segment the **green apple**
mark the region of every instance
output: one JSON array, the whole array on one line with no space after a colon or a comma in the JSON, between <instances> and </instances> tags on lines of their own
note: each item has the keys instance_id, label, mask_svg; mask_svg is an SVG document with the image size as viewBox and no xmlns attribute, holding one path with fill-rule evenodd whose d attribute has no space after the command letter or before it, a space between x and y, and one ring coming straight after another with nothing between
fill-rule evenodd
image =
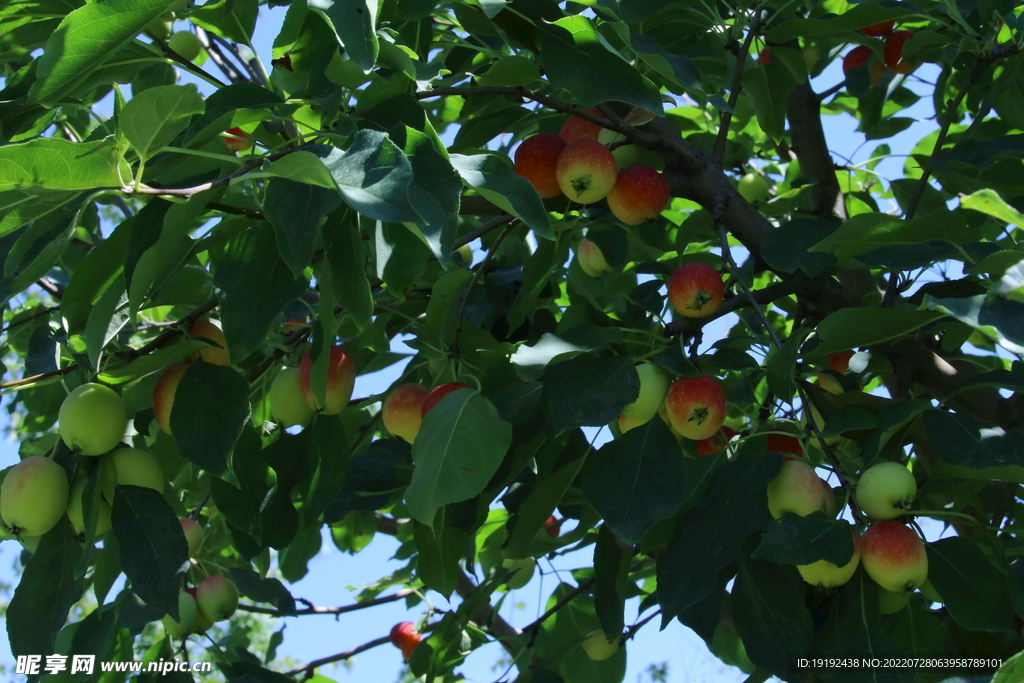
<instances>
[{"instance_id":1,"label":"green apple","mask_svg":"<svg viewBox=\"0 0 1024 683\"><path fill-rule=\"evenodd\" d=\"M620 170L639 163L643 163L646 157L645 150L637 145L631 144L619 146L612 150L612 154L616 161L617 165Z\"/></svg>"},{"instance_id":2,"label":"green apple","mask_svg":"<svg viewBox=\"0 0 1024 683\"><path fill-rule=\"evenodd\" d=\"M923 596L930 601L936 603L945 603L941 596L930 581L930 578L922 583L919 589Z\"/></svg>"},{"instance_id":3,"label":"green apple","mask_svg":"<svg viewBox=\"0 0 1024 683\"><path fill-rule=\"evenodd\" d=\"M187 542L189 557L196 557L202 545L205 534L203 527L197 521L190 518L179 519L181 525Z\"/></svg>"},{"instance_id":4,"label":"green apple","mask_svg":"<svg viewBox=\"0 0 1024 683\"><path fill-rule=\"evenodd\" d=\"M11 468L0 486L0 513L6 528L17 536L40 536L51 530L59 521L67 508L69 497L69 483L67 474L63 467L43 456L30 456Z\"/></svg>"},{"instance_id":5,"label":"green apple","mask_svg":"<svg viewBox=\"0 0 1024 683\"><path fill-rule=\"evenodd\" d=\"M636 401L624 407L622 412L632 419L646 422L654 417L663 403L670 385L669 377L663 369L649 362L644 362L637 365L636 370L640 379L640 388L639 395Z\"/></svg>"},{"instance_id":6,"label":"green apple","mask_svg":"<svg viewBox=\"0 0 1024 683\"><path fill-rule=\"evenodd\" d=\"M65 398L59 410L59 431L64 442L72 451L89 456L100 455L109 451L118 445L124 436L127 428L127 416L124 404L120 396L108 387L93 383L87 383L78 387Z\"/></svg>"},{"instance_id":7,"label":"green apple","mask_svg":"<svg viewBox=\"0 0 1024 683\"><path fill-rule=\"evenodd\" d=\"M502 567L511 572L515 572L506 583L506 587L510 590L514 590L522 588L527 585L532 578L535 569L536 563L533 558L526 558L517 560L507 559L502 561Z\"/></svg>"},{"instance_id":8,"label":"green apple","mask_svg":"<svg viewBox=\"0 0 1024 683\"><path fill-rule=\"evenodd\" d=\"M912 596L912 592L903 592L897 593L878 587L878 599L879 609L882 614L893 614L903 609L909 602Z\"/></svg>"},{"instance_id":9,"label":"green apple","mask_svg":"<svg viewBox=\"0 0 1024 683\"><path fill-rule=\"evenodd\" d=\"M173 14L171 14L169 20L166 14L153 20L145 29L161 40L167 40L172 33L174 20Z\"/></svg>"},{"instance_id":10,"label":"green apple","mask_svg":"<svg viewBox=\"0 0 1024 683\"><path fill-rule=\"evenodd\" d=\"M31 554L33 554L38 550L38 546L41 539L41 536L31 536L23 535L18 539L24 549Z\"/></svg>"},{"instance_id":11,"label":"green apple","mask_svg":"<svg viewBox=\"0 0 1024 683\"><path fill-rule=\"evenodd\" d=\"M749 202L757 204L764 201L769 198L770 192L769 185L766 179L761 175L757 173L749 173L741 177L738 184L738 190L740 195Z\"/></svg>"},{"instance_id":12,"label":"green apple","mask_svg":"<svg viewBox=\"0 0 1024 683\"><path fill-rule=\"evenodd\" d=\"M858 506L864 513L877 520L892 519L904 514L905 509L916 497L917 488L914 476L904 465L894 462L884 462L872 466L862 474L855 490L855 499Z\"/></svg>"},{"instance_id":13,"label":"green apple","mask_svg":"<svg viewBox=\"0 0 1024 683\"><path fill-rule=\"evenodd\" d=\"M85 523L83 497L88 480L86 477L79 477L71 489L70 496L67 508L67 513L76 534L83 534L85 530ZM111 505L97 495L93 506L98 506L94 530L92 536L97 537L101 536L111 528Z\"/></svg>"},{"instance_id":14,"label":"green apple","mask_svg":"<svg viewBox=\"0 0 1024 683\"><path fill-rule=\"evenodd\" d=\"M298 368L284 368L274 379L269 392L270 409L274 420L284 428L305 424L314 416L314 410L306 402L300 384L300 372Z\"/></svg>"},{"instance_id":15,"label":"green apple","mask_svg":"<svg viewBox=\"0 0 1024 683\"><path fill-rule=\"evenodd\" d=\"M165 614L161 621L168 636L174 638L183 639L195 631L199 615L199 610L195 599L187 591L180 591L179 596L179 621L175 621L171 616Z\"/></svg>"},{"instance_id":16,"label":"green apple","mask_svg":"<svg viewBox=\"0 0 1024 683\"><path fill-rule=\"evenodd\" d=\"M235 584L225 577L213 575L206 578L197 586L196 595L196 601L201 612L205 616L211 621L215 622L226 619L233 615L238 605L238 593Z\"/></svg>"},{"instance_id":17,"label":"green apple","mask_svg":"<svg viewBox=\"0 0 1024 683\"><path fill-rule=\"evenodd\" d=\"M617 640L608 640L602 630L595 630L588 634L582 645L584 651L591 660L596 661L602 661L608 659L618 651L619 647Z\"/></svg>"},{"instance_id":18,"label":"green apple","mask_svg":"<svg viewBox=\"0 0 1024 683\"><path fill-rule=\"evenodd\" d=\"M782 463L780 473L767 485L768 506L773 518L780 519L786 511L801 516L806 516L816 511L823 511L825 506L825 496L820 478L811 466L801 460L787 460Z\"/></svg>"},{"instance_id":19,"label":"green apple","mask_svg":"<svg viewBox=\"0 0 1024 683\"><path fill-rule=\"evenodd\" d=\"M594 242L585 238L582 239L577 247L577 259L582 270L591 277L596 278L601 278L607 273L613 270L606 260L600 247Z\"/></svg>"},{"instance_id":20,"label":"green apple","mask_svg":"<svg viewBox=\"0 0 1024 683\"><path fill-rule=\"evenodd\" d=\"M912 529L895 521L883 520L873 524L861 537L861 562L865 570L874 581L887 590L898 593L912 591L923 584L928 578L928 558L922 541Z\"/></svg>"},{"instance_id":21,"label":"green apple","mask_svg":"<svg viewBox=\"0 0 1024 683\"><path fill-rule=\"evenodd\" d=\"M162 494L164 490L164 478L162 470L158 462L146 451L134 448L121 448L112 452L108 457L114 471L117 485L130 485L150 488Z\"/></svg>"},{"instance_id":22,"label":"green apple","mask_svg":"<svg viewBox=\"0 0 1024 683\"><path fill-rule=\"evenodd\" d=\"M189 31L180 31L174 33L167 41L168 47L185 59L191 61L197 58L200 54L202 50L202 46L197 36Z\"/></svg>"},{"instance_id":23,"label":"green apple","mask_svg":"<svg viewBox=\"0 0 1024 683\"><path fill-rule=\"evenodd\" d=\"M467 266L471 266L473 262L473 256L471 247L467 244L458 248L456 252Z\"/></svg>"},{"instance_id":24,"label":"green apple","mask_svg":"<svg viewBox=\"0 0 1024 683\"><path fill-rule=\"evenodd\" d=\"M840 567L825 560L819 560L808 565L797 565L798 571L807 583L828 588L836 587L847 583L853 576L859 564L861 555L860 538L851 530L854 543L854 552L850 561L845 565Z\"/></svg>"}]
</instances>

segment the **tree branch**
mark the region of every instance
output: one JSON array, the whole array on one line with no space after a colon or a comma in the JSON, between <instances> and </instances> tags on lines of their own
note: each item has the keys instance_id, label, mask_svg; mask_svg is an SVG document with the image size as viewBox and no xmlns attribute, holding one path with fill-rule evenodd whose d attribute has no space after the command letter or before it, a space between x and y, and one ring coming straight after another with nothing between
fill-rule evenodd
<instances>
[{"instance_id":1,"label":"tree branch","mask_svg":"<svg viewBox=\"0 0 1024 683\"><path fill-rule=\"evenodd\" d=\"M416 591L409 589L402 589L394 594L344 606L336 607L323 607L314 605L306 608L285 612L281 610L249 604L239 604L237 609L245 611L280 617L285 617L309 615L339 615L397 601L411 595L416 595Z\"/></svg>"},{"instance_id":2,"label":"tree branch","mask_svg":"<svg viewBox=\"0 0 1024 683\"><path fill-rule=\"evenodd\" d=\"M759 31L761 22L761 11L756 7L753 11L753 18L748 30L745 40L737 55L729 101L730 108L735 109L742 87L742 78L745 66L753 40ZM726 144L731 123L732 113L728 111L721 112L719 129L713 149L712 156L716 161L721 162Z\"/></svg>"}]
</instances>

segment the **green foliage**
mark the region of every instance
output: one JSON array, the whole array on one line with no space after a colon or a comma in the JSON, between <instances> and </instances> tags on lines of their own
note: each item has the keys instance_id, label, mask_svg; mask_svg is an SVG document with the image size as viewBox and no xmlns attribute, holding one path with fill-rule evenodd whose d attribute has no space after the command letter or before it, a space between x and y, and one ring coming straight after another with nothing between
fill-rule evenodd
<instances>
[{"instance_id":1,"label":"green foliage","mask_svg":"<svg viewBox=\"0 0 1024 683\"><path fill-rule=\"evenodd\" d=\"M1019 658L1024 646L1024 546L1020 544L1024 354L1024 101L1019 8L1003 2L773 2L755 7L662 0L385 0L215 0L196 5L179 0L21 1L0 8L0 303L0 388L22 456L45 455L84 479L84 518L111 504L113 529L97 539L62 522L37 541L5 617L14 654L93 653L101 660L174 658L155 621L177 616L179 591L219 572L236 583L245 612L213 627L216 647L195 636L186 645L193 660L211 660L225 681L292 681L277 653L290 636L272 620L318 612L290 593L321 551L325 524L338 550L358 554L380 534L395 536L402 569L363 589L343 613L403 599L420 614L429 589L453 601L444 614L427 609L407 674L452 683L475 651L499 641L521 683L617 683L627 676L627 653L656 619L693 628L718 658L757 679L806 680L788 669L788 654ZM604 124L613 148L660 169L672 200L657 217L626 227L602 199L583 207L541 196L513 161L517 143L538 133L558 133L573 115ZM917 500L899 521L921 526L934 596L914 595L892 615L878 609L878 587L863 570L835 589L807 586L794 565L850 562L853 540L871 524L850 501L860 472L887 459L908 464L918 484ZM105 459L68 452L54 435L65 393L86 382L107 383L123 398L131 422L123 443L150 452L167 482L162 492L105 480ZM653 362L674 378L713 375L725 393L731 438L716 453L674 433L692 406L671 403L644 425L619 416L639 396L638 362ZM379 381L339 412L287 432L274 424L266 396L273 376L311 354L310 396L323 399L330 383L328 348L342 344L360 376L399 369L390 388ZM768 487L780 472L782 434L798 440L803 460L837 487L841 518L768 514ZM695 260L713 265L727 282L723 308L705 319L672 318L664 289L678 267ZM535 566L569 563L536 623L512 625L497 612L513 566ZM892 19L914 34L903 48L910 75L886 70L877 86L864 66L828 88L852 45L885 56L885 38L861 31ZM417 424L419 405L381 414L390 390L408 382L431 387L464 382L425 414L412 445L386 431L391 419ZM862 161L830 151L822 120L856 121L856 139L883 141ZM231 368L198 359L209 342L187 330L207 316L224 332ZM168 11L205 46L194 64L166 50ZM613 272L591 278L574 255L583 236L598 245ZM168 365L187 361L169 416L156 382ZM591 661L580 644L598 629L620 647L604 661ZM735 188L751 171L767 180L770 195L754 207ZM179 519L190 515L206 528L199 556L190 559ZM930 682L979 670L908 670L900 680ZM1019 678L1008 666L984 669L998 683ZM667 665L650 665L650 680L669 680ZM848 370L831 354L855 351Z\"/></svg>"}]
</instances>

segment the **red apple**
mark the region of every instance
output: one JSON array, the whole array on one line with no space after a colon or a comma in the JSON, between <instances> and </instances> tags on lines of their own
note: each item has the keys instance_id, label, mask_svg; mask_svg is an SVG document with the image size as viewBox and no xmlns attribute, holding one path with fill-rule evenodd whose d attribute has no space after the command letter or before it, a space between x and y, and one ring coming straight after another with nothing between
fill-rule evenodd
<instances>
[{"instance_id":1,"label":"red apple","mask_svg":"<svg viewBox=\"0 0 1024 683\"><path fill-rule=\"evenodd\" d=\"M833 371L845 376L848 371L850 358L854 355L855 351L850 350L834 354L828 354L828 360ZM830 393L837 395L844 393L843 387L831 377L826 374L819 374L817 380L818 385Z\"/></svg>"},{"instance_id":2,"label":"red apple","mask_svg":"<svg viewBox=\"0 0 1024 683\"><path fill-rule=\"evenodd\" d=\"M670 199L668 187L662 175L649 166L642 164L635 164L620 172L613 188L607 196L609 208L619 220L628 225L636 225L659 215L669 203Z\"/></svg>"},{"instance_id":3,"label":"red apple","mask_svg":"<svg viewBox=\"0 0 1024 683\"><path fill-rule=\"evenodd\" d=\"M558 537L560 534L560 525L556 517L552 515L544 524L543 528L547 531L547 533L553 537Z\"/></svg>"},{"instance_id":4,"label":"red apple","mask_svg":"<svg viewBox=\"0 0 1024 683\"><path fill-rule=\"evenodd\" d=\"M423 414L423 404L429 392L426 388L419 384L404 384L393 390L385 400L382 409L382 416L385 426L390 433L403 439L409 443L413 443L420 428Z\"/></svg>"},{"instance_id":5,"label":"red apple","mask_svg":"<svg viewBox=\"0 0 1024 683\"><path fill-rule=\"evenodd\" d=\"M390 641L402 652L404 660L408 661L412 653L421 641L421 635L415 632L415 625L411 622L402 622L395 625L391 630L389 636Z\"/></svg>"},{"instance_id":6,"label":"red apple","mask_svg":"<svg viewBox=\"0 0 1024 683\"><path fill-rule=\"evenodd\" d=\"M285 319L284 326L287 331L291 332L304 328L308 323L308 318L289 318Z\"/></svg>"},{"instance_id":7,"label":"red apple","mask_svg":"<svg viewBox=\"0 0 1024 683\"><path fill-rule=\"evenodd\" d=\"M696 378L678 378L671 386L665 399L668 414L673 427L685 437L695 440L707 439L717 433L725 419L726 405L725 395L718 382L712 377L703 375Z\"/></svg>"},{"instance_id":8,"label":"red apple","mask_svg":"<svg viewBox=\"0 0 1024 683\"><path fill-rule=\"evenodd\" d=\"M471 388L467 384L460 382L453 382L440 385L431 390L425 397L422 404L421 415L423 417L447 395L459 389L466 388Z\"/></svg>"},{"instance_id":9,"label":"red apple","mask_svg":"<svg viewBox=\"0 0 1024 683\"><path fill-rule=\"evenodd\" d=\"M236 152L243 152L253 148L252 138L237 127L226 130L225 132L227 135L236 137L230 137L224 136L225 144L231 149Z\"/></svg>"},{"instance_id":10,"label":"red apple","mask_svg":"<svg viewBox=\"0 0 1024 683\"><path fill-rule=\"evenodd\" d=\"M219 325L209 320L197 320L189 327L189 336L193 338L202 338L216 343L221 348L211 347L205 348L192 354L192 361L201 357L205 362L226 366L231 366L230 356L225 337Z\"/></svg>"},{"instance_id":11,"label":"red apple","mask_svg":"<svg viewBox=\"0 0 1024 683\"><path fill-rule=\"evenodd\" d=\"M559 156L556 168L556 176L560 189L570 200L579 204L590 204L604 198L613 190L618 174L618 166L612 153L604 146L594 140L586 139L578 139L568 144Z\"/></svg>"},{"instance_id":12,"label":"red apple","mask_svg":"<svg viewBox=\"0 0 1024 683\"><path fill-rule=\"evenodd\" d=\"M578 116L573 115L569 117L563 125L560 131L559 136L568 143L576 140L583 139L597 141L603 127L585 120ZM604 116L597 108L591 108L586 111L597 116Z\"/></svg>"},{"instance_id":13,"label":"red apple","mask_svg":"<svg viewBox=\"0 0 1024 683\"><path fill-rule=\"evenodd\" d=\"M873 37L883 37L889 35L893 30L895 24L895 20L888 20L890 21L883 22L869 26L860 29L865 35Z\"/></svg>"},{"instance_id":14,"label":"red apple","mask_svg":"<svg viewBox=\"0 0 1024 683\"><path fill-rule=\"evenodd\" d=\"M888 520L876 522L861 536L862 550L861 561L867 574L884 589L897 593L912 591L922 585L928 578L928 558L922 541L912 529L897 522Z\"/></svg>"},{"instance_id":15,"label":"red apple","mask_svg":"<svg viewBox=\"0 0 1024 683\"><path fill-rule=\"evenodd\" d=\"M333 415L342 411L348 404L351 398L356 374L354 364L351 358L340 345L336 345L331 348L329 357L326 394L324 404L320 412L326 415ZM312 360L308 350L300 360L299 373L300 387L307 403L313 409L317 409L316 400L311 385Z\"/></svg>"},{"instance_id":16,"label":"red apple","mask_svg":"<svg viewBox=\"0 0 1024 683\"><path fill-rule=\"evenodd\" d=\"M693 262L680 267L671 277L668 287L668 296L674 310L685 318L704 318L713 314L721 305L724 295L724 283L720 274L710 265L700 262Z\"/></svg>"},{"instance_id":17,"label":"red apple","mask_svg":"<svg viewBox=\"0 0 1024 683\"><path fill-rule=\"evenodd\" d=\"M893 32L886 37L884 49L885 59L886 66L895 73L900 74L908 74L914 71L920 64L920 62L909 62L903 58L903 50L905 43L915 34L911 31L907 30L903 30Z\"/></svg>"},{"instance_id":18,"label":"red apple","mask_svg":"<svg viewBox=\"0 0 1024 683\"><path fill-rule=\"evenodd\" d=\"M515 172L529 181L537 191L542 199L557 197L561 192L555 172L559 156L567 144L563 138L549 133L540 133L525 140L517 149L514 156Z\"/></svg>"},{"instance_id":19,"label":"red apple","mask_svg":"<svg viewBox=\"0 0 1024 683\"><path fill-rule=\"evenodd\" d=\"M766 47L760 51L757 61L762 66L772 63L772 59L770 51Z\"/></svg>"},{"instance_id":20,"label":"red apple","mask_svg":"<svg viewBox=\"0 0 1024 683\"><path fill-rule=\"evenodd\" d=\"M805 455L799 440L795 437L790 435L774 434L767 435L766 453L772 452L789 453L801 458ZM784 458L785 461L793 458Z\"/></svg>"},{"instance_id":21,"label":"red apple","mask_svg":"<svg viewBox=\"0 0 1024 683\"><path fill-rule=\"evenodd\" d=\"M181 363L176 363L167 367L154 386L153 397L153 408L155 417L161 429L167 434L171 434L170 418L176 390L184 373L188 369L188 365Z\"/></svg>"},{"instance_id":22,"label":"red apple","mask_svg":"<svg viewBox=\"0 0 1024 683\"><path fill-rule=\"evenodd\" d=\"M858 46L852 50L843 58L842 67L844 76L848 76L850 71L865 65L871 59L871 77L870 85L873 86L879 83L884 76L885 66L874 54L870 47L864 46ZM888 47L885 52L888 54Z\"/></svg>"},{"instance_id":23,"label":"red apple","mask_svg":"<svg viewBox=\"0 0 1024 683\"><path fill-rule=\"evenodd\" d=\"M723 425L719 431L710 437L697 441L696 448L696 452L698 456L705 456L720 452L726 448L731 440L736 434L735 430Z\"/></svg>"},{"instance_id":24,"label":"red apple","mask_svg":"<svg viewBox=\"0 0 1024 683\"><path fill-rule=\"evenodd\" d=\"M779 519L787 512L802 516L806 516L816 511L824 511L825 495L818 476L812 467L805 462L797 460L785 460L779 473L768 485L767 490L769 511L775 519Z\"/></svg>"}]
</instances>

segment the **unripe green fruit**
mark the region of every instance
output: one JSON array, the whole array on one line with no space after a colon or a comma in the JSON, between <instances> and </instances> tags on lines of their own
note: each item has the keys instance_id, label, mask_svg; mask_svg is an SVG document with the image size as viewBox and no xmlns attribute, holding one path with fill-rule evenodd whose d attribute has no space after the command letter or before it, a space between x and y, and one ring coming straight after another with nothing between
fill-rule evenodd
<instances>
[{"instance_id":1,"label":"unripe green fruit","mask_svg":"<svg viewBox=\"0 0 1024 683\"><path fill-rule=\"evenodd\" d=\"M506 583L506 587L510 590L514 590L522 588L527 585L532 578L535 569L536 563L533 558L524 558L526 559L515 560L507 559L502 561L502 567L507 570L515 572Z\"/></svg>"},{"instance_id":2,"label":"unripe green fruit","mask_svg":"<svg viewBox=\"0 0 1024 683\"><path fill-rule=\"evenodd\" d=\"M577 250L577 259L582 270L591 277L596 278L602 277L607 273L613 270L606 260L600 247L592 241L585 238L580 241Z\"/></svg>"},{"instance_id":3,"label":"unripe green fruit","mask_svg":"<svg viewBox=\"0 0 1024 683\"><path fill-rule=\"evenodd\" d=\"M588 634L582 645L585 652L590 659L596 661L602 661L608 659L616 653L619 648L617 641L609 641L602 630L595 630Z\"/></svg>"},{"instance_id":4,"label":"unripe green fruit","mask_svg":"<svg viewBox=\"0 0 1024 683\"><path fill-rule=\"evenodd\" d=\"M203 527L196 521L190 518L183 518L179 520L186 538L189 553L189 557L196 557L202 545L205 535Z\"/></svg>"},{"instance_id":5,"label":"unripe green fruit","mask_svg":"<svg viewBox=\"0 0 1024 683\"><path fill-rule=\"evenodd\" d=\"M170 615L165 615L161 621L168 636L174 638L183 639L195 631L199 616L199 610L195 599L188 592L183 591L179 592L179 621L173 620Z\"/></svg>"},{"instance_id":6,"label":"unripe green fruit","mask_svg":"<svg viewBox=\"0 0 1024 683\"><path fill-rule=\"evenodd\" d=\"M468 266L472 265L473 259L472 249L467 245L463 245L456 250L456 251L462 259L464 263Z\"/></svg>"},{"instance_id":7,"label":"unripe green fruit","mask_svg":"<svg viewBox=\"0 0 1024 683\"><path fill-rule=\"evenodd\" d=\"M83 497L88 479L83 477L78 479L72 487L67 508L67 514L77 535L85 532L85 523ZM111 528L111 518L112 510L110 504L98 497L94 505L98 506L94 530L93 537L100 537Z\"/></svg>"},{"instance_id":8,"label":"unripe green fruit","mask_svg":"<svg viewBox=\"0 0 1024 683\"><path fill-rule=\"evenodd\" d=\"M222 576L209 576L200 583L196 591L196 601L202 614L213 622L229 618L236 611L238 603L238 592L233 582Z\"/></svg>"},{"instance_id":9,"label":"unripe green fruit","mask_svg":"<svg viewBox=\"0 0 1024 683\"><path fill-rule=\"evenodd\" d=\"M115 473L115 477L117 485L130 485L150 488L162 494L164 489L164 477L159 464L149 453L141 449L129 448L119 448L108 456Z\"/></svg>"},{"instance_id":10,"label":"unripe green fruit","mask_svg":"<svg viewBox=\"0 0 1024 683\"><path fill-rule=\"evenodd\" d=\"M769 196L769 186L764 177L756 173L748 173L741 178L738 185L738 190L741 196L749 202L754 203L758 203L766 200Z\"/></svg>"},{"instance_id":11,"label":"unripe green fruit","mask_svg":"<svg viewBox=\"0 0 1024 683\"><path fill-rule=\"evenodd\" d=\"M930 579L924 581L919 587L919 590L924 597L932 602L939 603L945 603L941 596L934 587L930 580Z\"/></svg>"},{"instance_id":12,"label":"unripe green fruit","mask_svg":"<svg viewBox=\"0 0 1024 683\"><path fill-rule=\"evenodd\" d=\"M25 550L31 554L34 554L38 549L38 547L41 537L37 536L29 536L23 535L18 539Z\"/></svg>"},{"instance_id":13,"label":"unripe green fruit","mask_svg":"<svg viewBox=\"0 0 1024 683\"><path fill-rule=\"evenodd\" d=\"M284 368L274 379L269 392L270 409L274 420L284 428L305 424L313 417L315 411L306 403L300 384L298 368Z\"/></svg>"},{"instance_id":14,"label":"unripe green fruit","mask_svg":"<svg viewBox=\"0 0 1024 683\"><path fill-rule=\"evenodd\" d=\"M108 387L89 382L78 387L65 398L59 410L59 431L64 442L72 450L88 456L101 455L116 447L124 436L127 426L127 414L121 397Z\"/></svg>"},{"instance_id":15,"label":"unripe green fruit","mask_svg":"<svg viewBox=\"0 0 1024 683\"><path fill-rule=\"evenodd\" d=\"M622 412L632 419L645 422L653 418L662 404L670 386L670 381L664 370L657 366L650 363L644 362L636 367L640 380L640 392L636 401L624 407Z\"/></svg>"},{"instance_id":16,"label":"unripe green fruit","mask_svg":"<svg viewBox=\"0 0 1024 683\"><path fill-rule=\"evenodd\" d=\"M167 42L169 48L187 60L191 61L197 58L201 54L202 46L197 36L189 31L179 31L170 36Z\"/></svg>"},{"instance_id":17,"label":"unripe green fruit","mask_svg":"<svg viewBox=\"0 0 1024 683\"><path fill-rule=\"evenodd\" d=\"M904 514L906 508L916 497L917 488L914 476L904 465L894 462L884 462L872 466L862 474L855 491L856 502L863 512L875 519L892 519Z\"/></svg>"},{"instance_id":18,"label":"unripe green fruit","mask_svg":"<svg viewBox=\"0 0 1024 683\"><path fill-rule=\"evenodd\" d=\"M51 530L61 518L67 508L70 488L67 475L63 467L43 456L32 456L23 460L8 472L0 489L0 514L6 527L19 536L40 536Z\"/></svg>"},{"instance_id":19,"label":"unripe green fruit","mask_svg":"<svg viewBox=\"0 0 1024 683\"><path fill-rule=\"evenodd\" d=\"M893 614L903 609L909 602L913 594L909 592L898 593L878 587L878 599L879 609L882 614Z\"/></svg>"},{"instance_id":20,"label":"unripe green fruit","mask_svg":"<svg viewBox=\"0 0 1024 683\"><path fill-rule=\"evenodd\" d=\"M162 16L154 20L148 24L146 30L161 40L165 40L171 35L173 28L173 14L170 22L168 21Z\"/></svg>"}]
</instances>

